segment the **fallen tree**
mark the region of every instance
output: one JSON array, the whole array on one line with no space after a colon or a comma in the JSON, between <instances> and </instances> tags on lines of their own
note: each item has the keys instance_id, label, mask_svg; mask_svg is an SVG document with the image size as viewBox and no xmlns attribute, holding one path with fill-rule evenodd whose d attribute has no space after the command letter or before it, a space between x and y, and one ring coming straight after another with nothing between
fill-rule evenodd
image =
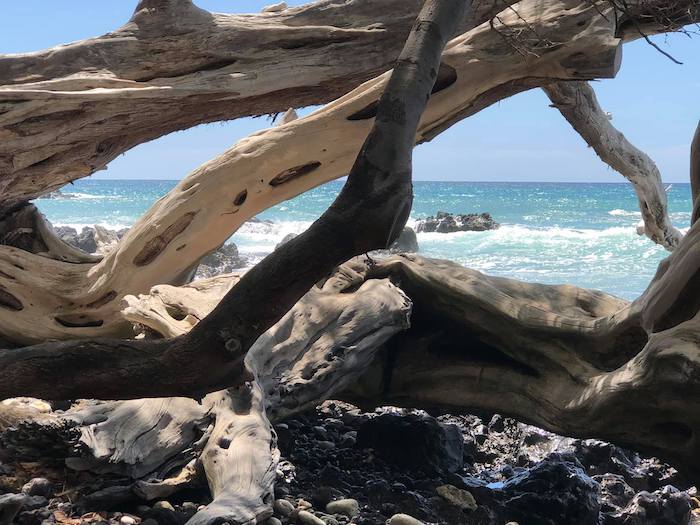
<instances>
[{"instance_id":1,"label":"fallen tree","mask_svg":"<svg viewBox=\"0 0 700 525\"><path fill-rule=\"evenodd\" d=\"M215 14L196 7L191 0L141 0L127 24L105 35L33 53L0 56L0 171L2 175L0 217L31 199L103 168L120 154L141 143L202 123L281 112L289 108L329 102L390 68L397 56L422 4L421 0L405 0L337 2L326 0L299 7L253 15ZM463 31L479 25L509 3L503 0L479 2L460 23Z\"/></svg>"},{"instance_id":2,"label":"fallen tree","mask_svg":"<svg viewBox=\"0 0 700 525\"><path fill-rule=\"evenodd\" d=\"M0 281L19 309L0 311L0 332L23 345L49 340L107 336L130 337L131 329L119 314L119 300L126 295L145 293L155 284L182 284L202 256L215 249L251 217L277 203L347 174L375 118L377 101L390 75L385 73L308 116L250 136L185 178L138 221L115 249L100 262L90 266L60 263L21 250L0 246L0 270L13 278ZM416 133L415 142L423 142L460 120L524 88L548 84L554 79L583 79L615 76L620 64L621 43L612 11L600 13L599 7L574 0L554 1L544 11L539 1L521 1L517 12L507 9L492 23L485 23L453 39L444 52L434 92ZM523 56L513 51L514 38L533 52Z\"/></svg>"},{"instance_id":3,"label":"fallen tree","mask_svg":"<svg viewBox=\"0 0 700 525\"><path fill-rule=\"evenodd\" d=\"M285 111L289 108L328 102L389 68L399 51L422 3L418 0L402 0L337 2L325 0L305 6L254 15L230 15L210 13L195 6L191 0L140 0L131 19L125 25L105 35L33 53L0 56L0 188L4 197L0 205L0 216L49 191L105 168L109 161L138 144L200 123ZM672 31L699 19L697 3L692 0L629 0L614 3L619 14L618 35L627 41L652 33ZM463 31L479 25L514 2L505 0L479 1L460 25Z\"/></svg>"},{"instance_id":4,"label":"fallen tree","mask_svg":"<svg viewBox=\"0 0 700 525\"><path fill-rule=\"evenodd\" d=\"M187 288L187 293L204 299L195 305L171 288L157 291L161 303L151 308L154 298L129 299L127 317L174 339L56 341L25 348L0 351L0 365L5 373L0 396L76 397L205 396L202 404L182 397L81 405L53 425L78 425L89 457L70 460L75 468L125 470L135 481L125 489L150 500L187 485L203 470L215 501L194 517L192 523L263 521L269 514L277 451L269 422L307 408L332 395L366 404L385 403L442 409L480 408L504 412L563 433L607 438L664 457L697 476L697 395L698 231L697 224L664 264L646 294L632 305L604 294L568 287L547 287L488 277L445 263L408 259L354 261L314 288L332 267L359 253L388 245L404 223L410 207L410 154L414 144L504 95L556 79L614 74L619 64L619 36L630 13L599 12L600 6L572 2L522 3L517 10L452 42L439 72L440 51L457 22L461 2L429 2L388 85L381 77L320 111L339 111L340 121L360 137L375 123L336 203L304 234L286 244L234 284L219 280ZM41 293L59 291L67 297L82 272L89 276L93 303L57 302L53 311L64 328L91 329L98 320L85 313L115 302L120 292L105 285L121 269L146 267L184 252L183 234L210 209L204 206L178 216L150 214L144 219L143 244L125 245L99 263L115 270L100 272L89 262L70 267L17 248L3 248L1 306L16 313L43 302ZM321 170L306 163L262 179L259 206L304 187L291 182L320 183L306 176ZM529 13L546 27L578 29L567 46L532 31ZM512 59L513 36L524 32L540 54ZM203 204L200 185L181 184L176 202ZM240 208L255 193L245 188L226 200L226 209ZM298 120L277 128L281 135L304 132ZM225 157L202 168L224 176ZM450 62L450 53L470 58L471 70ZM434 111L418 122L432 88ZM255 157L254 139L236 151ZM42 254L48 249L33 238L26 246ZM192 265L188 260L173 272L172 283ZM523 76L523 62L532 71L542 68L542 77ZM24 274L36 275L30 288L21 282ZM56 372L69 376L71 381L53 383ZM215 231L218 224L210 217L201 224ZM468 93L458 100L451 95L458 88ZM406 332L411 302L413 325Z\"/></svg>"}]
</instances>

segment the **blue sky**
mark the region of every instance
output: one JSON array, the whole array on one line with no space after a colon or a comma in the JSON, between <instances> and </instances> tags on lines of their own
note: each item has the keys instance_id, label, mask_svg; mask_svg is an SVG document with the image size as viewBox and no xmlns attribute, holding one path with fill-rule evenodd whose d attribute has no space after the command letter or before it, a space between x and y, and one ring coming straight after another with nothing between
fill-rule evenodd
<instances>
[{"instance_id":1,"label":"blue sky","mask_svg":"<svg viewBox=\"0 0 700 525\"><path fill-rule=\"evenodd\" d=\"M414 157L414 175L417 180L559 181L620 182L622 178L602 163L554 109L548 107L548 99L537 89L499 103L460 123L431 142L417 148ZM597 82L596 88L602 106L614 115L614 124L635 144L651 155L660 167L664 180L671 182L688 182L689 143L700 116L698 97L700 90L700 35L693 39L677 34L654 38L658 44L685 64L677 66L641 40L624 46L622 69L616 79ZM104 33L119 26L129 18L137 0L64 0L55 3L44 0L24 0L20 2L4 2L0 26L0 53L28 52ZM270 126L266 118L258 118L206 125L173 134L137 147L112 162L107 170L96 174L93 178L178 179L253 131ZM256 12L273 1L233 0L195 0L198 6L216 12ZM291 5L300 5L303 1L287 1Z\"/></svg>"}]
</instances>

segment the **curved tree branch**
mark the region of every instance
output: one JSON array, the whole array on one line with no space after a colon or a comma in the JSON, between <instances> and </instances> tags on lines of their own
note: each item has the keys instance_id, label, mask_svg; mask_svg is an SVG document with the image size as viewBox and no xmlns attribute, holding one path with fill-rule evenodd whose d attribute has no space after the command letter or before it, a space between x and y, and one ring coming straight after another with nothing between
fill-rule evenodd
<instances>
[{"instance_id":1,"label":"curved tree branch","mask_svg":"<svg viewBox=\"0 0 700 525\"><path fill-rule=\"evenodd\" d=\"M601 108L593 89L587 82L556 82L543 87L551 102L602 160L632 183L636 192L645 226L645 233L653 241L671 251L679 244L682 234L672 225L668 212L667 196L662 184L661 175L655 163L649 156L629 142L610 122L609 118Z\"/></svg>"},{"instance_id":2,"label":"curved tree branch","mask_svg":"<svg viewBox=\"0 0 700 525\"><path fill-rule=\"evenodd\" d=\"M251 135L189 175L139 219L116 248L96 265L70 265L0 246L0 273L0 283L23 309L0 311L0 331L16 343L29 344L57 339L131 336L131 328L119 314L119 301L124 295L145 293L155 284L181 284L181 279L204 255L218 247L249 218L275 204L348 173L374 121L378 100L389 77L387 72L306 117ZM611 11L603 18L592 5L580 6L578 0L552 0L545 13L539 0L522 0L516 13L506 9L493 24L486 23L451 40L444 52L434 92L420 122L415 138L417 143L429 140L460 120L518 91L558 79L610 77L616 74L622 47ZM525 57L513 53L511 45L503 39L503 33L519 35L532 52Z\"/></svg>"},{"instance_id":3,"label":"curved tree branch","mask_svg":"<svg viewBox=\"0 0 700 525\"><path fill-rule=\"evenodd\" d=\"M305 232L281 247L248 272L212 312L188 334L171 340L143 341L106 340L48 343L14 350L0 350L0 367L5 373L0 389L0 399L21 395L45 398L133 398L159 396L194 396L249 381L254 377L243 365L243 358L256 339L283 316L315 283L339 264L357 254L388 246L400 232L408 216L412 201L411 160L416 130L436 79L443 48L462 18L468 4L463 0L430 0L426 4L414 26L378 104L375 122L338 197L325 213ZM66 379L55 383L57 374Z\"/></svg>"}]
</instances>

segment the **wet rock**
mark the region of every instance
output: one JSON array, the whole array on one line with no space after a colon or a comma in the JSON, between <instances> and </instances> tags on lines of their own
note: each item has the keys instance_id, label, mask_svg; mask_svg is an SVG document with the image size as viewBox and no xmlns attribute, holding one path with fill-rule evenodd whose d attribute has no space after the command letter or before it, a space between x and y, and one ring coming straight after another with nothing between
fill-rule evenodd
<instances>
[{"instance_id":1,"label":"wet rock","mask_svg":"<svg viewBox=\"0 0 700 525\"><path fill-rule=\"evenodd\" d=\"M342 514L351 518L357 516L360 511L358 500L348 498L329 502L326 506L326 511L330 514Z\"/></svg>"},{"instance_id":2,"label":"wet rock","mask_svg":"<svg viewBox=\"0 0 700 525\"><path fill-rule=\"evenodd\" d=\"M75 228L65 226L53 227L56 233L63 241L88 253L104 252L120 240L128 231L128 229L112 230L96 225L94 227L84 226L79 234Z\"/></svg>"},{"instance_id":3,"label":"wet rock","mask_svg":"<svg viewBox=\"0 0 700 525\"><path fill-rule=\"evenodd\" d=\"M426 415L410 414L404 415L390 413L380 415L363 423L358 429L358 446L373 449L387 461L411 469L439 473L456 471L463 466L463 444L461 432L456 426L439 423L436 419Z\"/></svg>"},{"instance_id":4,"label":"wet rock","mask_svg":"<svg viewBox=\"0 0 700 525\"><path fill-rule=\"evenodd\" d=\"M537 523L543 525L558 525L562 523L575 523L579 525L599 525L600 505L598 498L599 485L587 475L573 454L554 454L550 455L537 465L514 476L505 482L491 485L498 494L497 498L502 506L501 514L504 521L516 521L526 523L533 523L533 517L537 516Z\"/></svg>"},{"instance_id":5,"label":"wet rock","mask_svg":"<svg viewBox=\"0 0 700 525\"><path fill-rule=\"evenodd\" d=\"M418 221L416 228L416 232L426 232L449 233L461 231L480 231L493 230L499 228L500 224L495 221L489 213L473 214L454 214L438 211L435 217L431 216L423 220Z\"/></svg>"},{"instance_id":6,"label":"wet rock","mask_svg":"<svg viewBox=\"0 0 700 525\"><path fill-rule=\"evenodd\" d=\"M389 249L393 253L414 253L419 251L419 247L416 232L410 227L404 227L398 238L393 242Z\"/></svg>"},{"instance_id":7,"label":"wet rock","mask_svg":"<svg viewBox=\"0 0 700 525\"><path fill-rule=\"evenodd\" d=\"M465 511L471 511L477 508L476 502L472 494L466 490L460 489L452 485L443 485L436 488L436 493L451 504Z\"/></svg>"}]
</instances>

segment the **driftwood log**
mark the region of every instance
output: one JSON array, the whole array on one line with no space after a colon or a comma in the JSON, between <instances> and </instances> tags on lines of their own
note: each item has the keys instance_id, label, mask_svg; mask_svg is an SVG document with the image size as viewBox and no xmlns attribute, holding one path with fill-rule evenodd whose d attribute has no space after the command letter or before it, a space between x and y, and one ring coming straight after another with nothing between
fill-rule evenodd
<instances>
[{"instance_id":1,"label":"driftwood log","mask_svg":"<svg viewBox=\"0 0 700 525\"><path fill-rule=\"evenodd\" d=\"M351 261L326 277L333 267L358 254L388 245L402 228L411 206L411 148L486 106L525 89L561 81L615 76L622 42L698 20L698 2L629 1L622 4L567 0L523 0L514 7L484 1L465 19L465 1L427 1L393 71L373 78L310 116L252 136L199 169L151 209L117 248L98 262L66 248L26 200L105 166L111 158L139 143L197 123L275 111L331 99L390 67L421 2L385 2L393 11L377 12L372 1L331 2L252 17L211 15L186 0L142 0L129 23L112 34L39 53L0 58L0 175L3 245L0 250L0 334L17 342L43 344L0 352L0 399L24 394L47 398L175 396L112 402L82 402L62 416L48 415L25 424L78 434L85 455L67 458L71 468L128 474L132 493L146 499L162 498L206 476L214 501L191 520L193 524L262 522L270 515L277 452L271 423L333 396L368 405L387 403L444 410L492 409L564 434L607 439L661 457L696 477L700 474L698 435L700 267L698 222L680 242L675 242L652 176L639 184L640 198L656 214L651 237L675 249L642 297L633 303L571 286L545 286L489 277L452 264L413 257ZM309 230L281 247L241 278L221 278L181 288L162 286L143 296L154 284L184 282L199 259L217 246L247 218L277 202L349 172L348 180L336 202ZM134 321L147 330L145 339L70 339L125 334ZM697 211L697 136L690 171ZM619 140L607 161L630 148ZM182 48L205 52L183 57ZM459 26L461 33L441 52Z\"/></svg>"},{"instance_id":2,"label":"driftwood log","mask_svg":"<svg viewBox=\"0 0 700 525\"><path fill-rule=\"evenodd\" d=\"M373 123L376 103L389 77L388 73L368 82L307 117L250 136L185 178L138 221L115 249L94 265L70 265L0 245L0 272L0 284L21 308L0 312L0 332L24 345L52 339L69 339L102 336L130 337L131 329L119 314L120 300L124 295L145 293L155 284L182 284L200 259L219 246L249 218L269 207L323 183L347 175ZM453 39L446 48L431 100L417 130L415 141L422 142L482 108L527 87L539 86L555 79L584 79L615 76L620 64L621 43L612 10L598 12L602 7L570 0L555 0L544 10L540 1L526 0L519 4L517 12L507 9L492 23L485 23ZM523 56L513 50L515 36L533 51Z\"/></svg>"},{"instance_id":3,"label":"driftwood log","mask_svg":"<svg viewBox=\"0 0 700 525\"><path fill-rule=\"evenodd\" d=\"M644 232L654 242L671 251L678 245L682 235L673 225L669 216L667 197L658 167L648 155L631 144L611 123L606 113L602 110L592 87L586 82L559 82L542 87L551 102L602 160L632 183L637 195L644 225Z\"/></svg>"},{"instance_id":4,"label":"driftwood log","mask_svg":"<svg viewBox=\"0 0 700 525\"><path fill-rule=\"evenodd\" d=\"M108 162L130 148L176 130L186 129L200 123L285 111L289 108L329 102L392 66L423 2L419 0L355 0L348 2L324 0L305 6L254 15L213 14L195 6L191 0L141 0L127 24L105 35L32 53L0 56L0 192L0 217L33 198L106 167ZM626 40L675 29L698 20L699 9L695 0L628 0L619 4L619 35ZM486 21L515 1L480 0L460 23L463 32Z\"/></svg>"}]
</instances>

